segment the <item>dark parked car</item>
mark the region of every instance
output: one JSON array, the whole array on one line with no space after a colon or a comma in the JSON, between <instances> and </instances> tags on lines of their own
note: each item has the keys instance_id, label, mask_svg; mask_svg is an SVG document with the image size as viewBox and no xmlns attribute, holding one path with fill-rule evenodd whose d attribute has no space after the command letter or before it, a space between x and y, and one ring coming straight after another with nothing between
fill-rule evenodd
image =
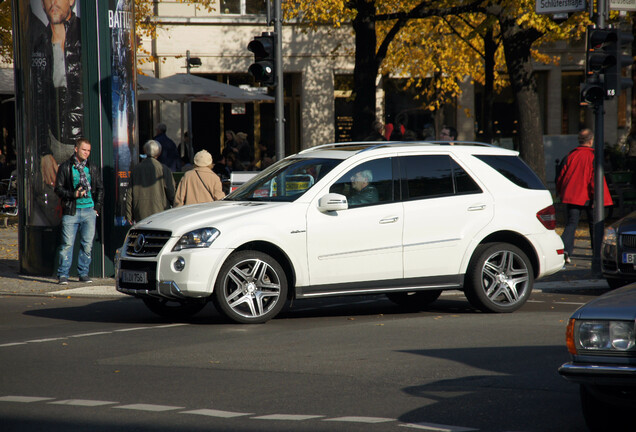
<instances>
[{"instance_id":1,"label":"dark parked car","mask_svg":"<svg viewBox=\"0 0 636 432\"><path fill-rule=\"evenodd\" d=\"M636 212L633 212L606 228L602 245L602 272L608 283L611 288L617 288L636 281Z\"/></svg>"},{"instance_id":2,"label":"dark parked car","mask_svg":"<svg viewBox=\"0 0 636 432\"><path fill-rule=\"evenodd\" d=\"M559 367L559 373L568 380L580 384L581 405L588 427L594 431L620 431L635 430L631 409L636 408L636 344L635 331L636 309L636 283L607 293L591 301L577 310L569 320L566 333L566 343L573 360Z\"/></svg>"}]
</instances>

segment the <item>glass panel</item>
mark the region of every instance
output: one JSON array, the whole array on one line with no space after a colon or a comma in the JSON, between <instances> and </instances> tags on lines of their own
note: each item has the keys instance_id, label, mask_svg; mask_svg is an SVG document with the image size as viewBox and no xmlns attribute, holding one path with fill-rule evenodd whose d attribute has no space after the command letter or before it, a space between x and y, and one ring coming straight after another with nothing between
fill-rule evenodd
<instances>
[{"instance_id":1,"label":"glass panel","mask_svg":"<svg viewBox=\"0 0 636 432\"><path fill-rule=\"evenodd\" d=\"M413 199L453 195L454 191L451 165L451 161L449 157L445 155L420 155L401 158L405 171L404 176L407 182L407 199Z\"/></svg>"},{"instance_id":2,"label":"glass panel","mask_svg":"<svg viewBox=\"0 0 636 432\"><path fill-rule=\"evenodd\" d=\"M384 158L363 163L350 170L331 186L330 192L344 195L347 197L350 208L365 205L390 202L394 201L393 192L393 185L392 162L392 158Z\"/></svg>"},{"instance_id":3,"label":"glass panel","mask_svg":"<svg viewBox=\"0 0 636 432\"><path fill-rule=\"evenodd\" d=\"M245 4L246 8L245 13L248 15L266 15L267 0L245 0Z\"/></svg>"},{"instance_id":4,"label":"glass panel","mask_svg":"<svg viewBox=\"0 0 636 432\"><path fill-rule=\"evenodd\" d=\"M462 194L481 193L482 190L466 171L453 160L451 160L451 165L453 169L453 173L455 182L455 190L456 194Z\"/></svg>"},{"instance_id":5,"label":"glass panel","mask_svg":"<svg viewBox=\"0 0 636 432\"><path fill-rule=\"evenodd\" d=\"M240 6L241 2L240 0L221 0L221 7L220 9L222 14L240 14L241 10Z\"/></svg>"},{"instance_id":6,"label":"glass panel","mask_svg":"<svg viewBox=\"0 0 636 432\"><path fill-rule=\"evenodd\" d=\"M326 159L302 159L285 159L271 166L228 196L225 200L244 201L282 201L291 202L301 196L335 166L339 164L342 160Z\"/></svg>"},{"instance_id":7,"label":"glass panel","mask_svg":"<svg viewBox=\"0 0 636 432\"><path fill-rule=\"evenodd\" d=\"M515 184L523 188L541 190L546 189L545 185L525 162L516 156L475 155L476 157L484 162L500 173L503 176Z\"/></svg>"}]
</instances>

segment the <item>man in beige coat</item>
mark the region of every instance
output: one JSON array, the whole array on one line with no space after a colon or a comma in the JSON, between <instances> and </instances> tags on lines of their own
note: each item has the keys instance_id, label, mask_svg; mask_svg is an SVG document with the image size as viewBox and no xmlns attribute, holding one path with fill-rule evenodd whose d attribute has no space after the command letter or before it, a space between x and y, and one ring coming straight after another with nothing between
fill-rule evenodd
<instances>
[{"instance_id":1,"label":"man in beige coat","mask_svg":"<svg viewBox=\"0 0 636 432\"><path fill-rule=\"evenodd\" d=\"M225 194L222 190L222 184L220 178L212 170L212 158L209 152L205 150L201 150L194 155L194 169L187 171L179 183L176 194L175 203L175 207L186 205L215 201L224 198Z\"/></svg>"},{"instance_id":2,"label":"man in beige coat","mask_svg":"<svg viewBox=\"0 0 636 432\"><path fill-rule=\"evenodd\" d=\"M126 197L126 218L130 223L137 222L151 215L170 208L174 200L175 194L175 185L171 170L157 160L162 151L161 144L154 140L149 140L143 147L146 158L133 168L130 183Z\"/></svg>"}]
</instances>

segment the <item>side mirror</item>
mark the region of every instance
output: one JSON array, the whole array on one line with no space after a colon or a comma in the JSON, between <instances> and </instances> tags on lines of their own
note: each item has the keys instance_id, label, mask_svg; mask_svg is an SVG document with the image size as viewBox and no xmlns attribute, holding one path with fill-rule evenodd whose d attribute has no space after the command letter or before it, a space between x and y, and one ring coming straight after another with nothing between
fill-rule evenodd
<instances>
[{"instance_id":1,"label":"side mirror","mask_svg":"<svg viewBox=\"0 0 636 432\"><path fill-rule=\"evenodd\" d=\"M348 204L347 199L344 195L333 193L329 193L319 199L318 204L318 210L323 213L328 212L344 210L348 209Z\"/></svg>"}]
</instances>

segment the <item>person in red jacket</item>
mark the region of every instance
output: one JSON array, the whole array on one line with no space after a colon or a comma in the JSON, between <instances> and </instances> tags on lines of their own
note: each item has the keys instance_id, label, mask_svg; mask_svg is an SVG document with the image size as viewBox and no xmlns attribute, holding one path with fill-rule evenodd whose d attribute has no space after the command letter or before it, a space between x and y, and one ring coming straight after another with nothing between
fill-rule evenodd
<instances>
[{"instance_id":1,"label":"person in red jacket","mask_svg":"<svg viewBox=\"0 0 636 432\"><path fill-rule=\"evenodd\" d=\"M579 146L568 155L557 181L557 190L562 203L566 204L566 224L562 235L562 239L565 247L565 262L570 263L574 245L575 232L579 222L581 212L586 212L592 246L594 245L592 207L594 200L594 133L588 128L581 130L578 135ZM609 206L613 204L607 184L604 178L604 206Z\"/></svg>"}]
</instances>

